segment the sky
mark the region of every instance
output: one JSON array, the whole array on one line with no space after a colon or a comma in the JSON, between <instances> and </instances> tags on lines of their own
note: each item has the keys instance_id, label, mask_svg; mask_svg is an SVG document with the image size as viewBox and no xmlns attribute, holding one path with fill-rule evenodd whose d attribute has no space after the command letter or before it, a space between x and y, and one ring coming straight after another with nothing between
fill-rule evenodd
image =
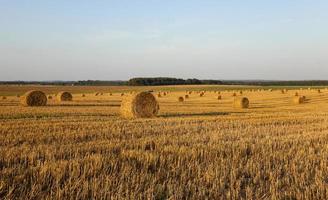
<instances>
[{"instance_id":1,"label":"sky","mask_svg":"<svg viewBox=\"0 0 328 200\"><path fill-rule=\"evenodd\" d=\"M328 80L328 0L322 0L91 0L57 0L53 1L37 0L0 0L0 81L22 80L26 81L65 80L126 80L132 77L166 77L207 79L280 80Z\"/></svg>"}]
</instances>

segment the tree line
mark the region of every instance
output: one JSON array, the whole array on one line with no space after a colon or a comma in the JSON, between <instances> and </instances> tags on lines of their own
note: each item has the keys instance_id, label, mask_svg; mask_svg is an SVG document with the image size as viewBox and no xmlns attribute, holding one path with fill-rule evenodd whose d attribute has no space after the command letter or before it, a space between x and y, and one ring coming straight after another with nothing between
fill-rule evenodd
<instances>
[{"instance_id":1,"label":"tree line","mask_svg":"<svg viewBox=\"0 0 328 200\"><path fill-rule=\"evenodd\" d=\"M117 81L95 80L71 81L0 81L1 85L50 85L75 86L122 86L126 85L133 86L149 86L172 85L243 85L266 86L328 86L328 80L315 80L293 81L276 81L254 80L201 80L193 78L194 79L186 79L163 77L155 77L153 78L133 78L127 81Z\"/></svg>"}]
</instances>

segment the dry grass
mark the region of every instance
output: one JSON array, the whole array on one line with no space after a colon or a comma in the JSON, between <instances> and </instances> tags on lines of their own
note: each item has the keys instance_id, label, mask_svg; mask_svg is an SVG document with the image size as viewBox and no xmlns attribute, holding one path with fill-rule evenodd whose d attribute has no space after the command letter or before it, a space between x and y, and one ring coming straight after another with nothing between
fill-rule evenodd
<instances>
[{"instance_id":1,"label":"dry grass","mask_svg":"<svg viewBox=\"0 0 328 200\"><path fill-rule=\"evenodd\" d=\"M47 107L22 107L15 96L21 87L13 88L12 96L8 95L6 100L0 102L0 199L225 199L328 199L328 91L322 90L320 94L315 90L303 90L301 94L307 96L308 102L299 106L290 101L295 90L290 91L290 95L282 95L280 90L247 92L247 96L251 101L249 109L237 110L232 107L233 99L231 90L223 89L221 93L224 98L218 102L216 93L207 93L202 99L196 94L185 103L177 103L177 97L185 95L186 88L172 92L158 100L161 108L158 118L126 120L120 116L121 89L113 92L113 96L100 96L88 95L82 99L82 91L70 90L74 97L74 105L62 105L54 100L49 101ZM66 88L48 88L46 94L54 94ZM101 88L95 88L87 93L93 94ZM0 89L0 96L6 95Z\"/></svg>"}]
</instances>

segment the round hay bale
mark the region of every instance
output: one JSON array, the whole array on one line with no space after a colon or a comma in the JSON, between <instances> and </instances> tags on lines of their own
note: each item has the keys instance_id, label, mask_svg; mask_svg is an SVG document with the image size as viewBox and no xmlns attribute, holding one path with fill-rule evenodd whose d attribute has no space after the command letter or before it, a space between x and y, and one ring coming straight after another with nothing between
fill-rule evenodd
<instances>
[{"instance_id":1,"label":"round hay bale","mask_svg":"<svg viewBox=\"0 0 328 200\"><path fill-rule=\"evenodd\" d=\"M319 93L321 93L321 90L319 89L316 91Z\"/></svg>"},{"instance_id":2,"label":"round hay bale","mask_svg":"<svg viewBox=\"0 0 328 200\"><path fill-rule=\"evenodd\" d=\"M95 93L95 96L98 96L99 94L100 93Z\"/></svg>"},{"instance_id":3,"label":"round hay bale","mask_svg":"<svg viewBox=\"0 0 328 200\"><path fill-rule=\"evenodd\" d=\"M52 97L51 95L48 95L48 98L49 100L53 98Z\"/></svg>"},{"instance_id":4,"label":"round hay bale","mask_svg":"<svg viewBox=\"0 0 328 200\"><path fill-rule=\"evenodd\" d=\"M249 102L248 98L244 97L236 97L235 99L234 97L234 102L233 104L235 108L248 108L249 106Z\"/></svg>"},{"instance_id":5,"label":"round hay bale","mask_svg":"<svg viewBox=\"0 0 328 200\"><path fill-rule=\"evenodd\" d=\"M202 97L206 94L205 93L201 92L199 96Z\"/></svg>"},{"instance_id":6,"label":"round hay bale","mask_svg":"<svg viewBox=\"0 0 328 200\"><path fill-rule=\"evenodd\" d=\"M297 93L296 91L295 96L299 96L298 91Z\"/></svg>"},{"instance_id":7,"label":"round hay bale","mask_svg":"<svg viewBox=\"0 0 328 200\"><path fill-rule=\"evenodd\" d=\"M192 93L192 91L189 91L189 95L193 94Z\"/></svg>"},{"instance_id":8,"label":"round hay bale","mask_svg":"<svg viewBox=\"0 0 328 200\"><path fill-rule=\"evenodd\" d=\"M182 97L178 97L178 101L181 102L185 101L184 100L184 98Z\"/></svg>"},{"instance_id":9,"label":"round hay bale","mask_svg":"<svg viewBox=\"0 0 328 200\"><path fill-rule=\"evenodd\" d=\"M85 97L87 95L83 94L82 93L82 97Z\"/></svg>"},{"instance_id":10,"label":"round hay bale","mask_svg":"<svg viewBox=\"0 0 328 200\"><path fill-rule=\"evenodd\" d=\"M220 95L218 95L217 99L220 100L222 99L222 96Z\"/></svg>"},{"instance_id":11,"label":"round hay bale","mask_svg":"<svg viewBox=\"0 0 328 200\"><path fill-rule=\"evenodd\" d=\"M280 93L285 94L285 91L283 90L280 91L282 92Z\"/></svg>"},{"instance_id":12,"label":"round hay bale","mask_svg":"<svg viewBox=\"0 0 328 200\"><path fill-rule=\"evenodd\" d=\"M233 93L232 96L235 97L238 95L235 93Z\"/></svg>"},{"instance_id":13,"label":"round hay bale","mask_svg":"<svg viewBox=\"0 0 328 200\"><path fill-rule=\"evenodd\" d=\"M296 104L301 104L305 102L306 98L305 96L300 97L302 96L296 96L293 98L293 102Z\"/></svg>"},{"instance_id":14,"label":"round hay bale","mask_svg":"<svg viewBox=\"0 0 328 200\"><path fill-rule=\"evenodd\" d=\"M37 91L33 90L26 93L22 96L21 97L20 101L21 105L26 106L45 106L47 103L47 97L45 93L41 91Z\"/></svg>"},{"instance_id":15,"label":"round hay bale","mask_svg":"<svg viewBox=\"0 0 328 200\"><path fill-rule=\"evenodd\" d=\"M189 97L189 95L185 95L185 99L188 99Z\"/></svg>"},{"instance_id":16,"label":"round hay bale","mask_svg":"<svg viewBox=\"0 0 328 200\"><path fill-rule=\"evenodd\" d=\"M20 98L20 95L16 95L17 98Z\"/></svg>"},{"instance_id":17,"label":"round hay bale","mask_svg":"<svg viewBox=\"0 0 328 200\"><path fill-rule=\"evenodd\" d=\"M159 109L159 105L156 99L152 93L148 92L141 92L131 95L127 95L123 98L120 109L121 116L125 118L150 118L155 117L158 113Z\"/></svg>"},{"instance_id":18,"label":"round hay bale","mask_svg":"<svg viewBox=\"0 0 328 200\"><path fill-rule=\"evenodd\" d=\"M6 100L8 98L6 96L2 96L2 100Z\"/></svg>"},{"instance_id":19,"label":"round hay bale","mask_svg":"<svg viewBox=\"0 0 328 200\"><path fill-rule=\"evenodd\" d=\"M158 92L157 97L160 98L162 97L160 92L159 94Z\"/></svg>"},{"instance_id":20,"label":"round hay bale","mask_svg":"<svg viewBox=\"0 0 328 200\"><path fill-rule=\"evenodd\" d=\"M243 93L243 91L240 91L239 94L242 95Z\"/></svg>"},{"instance_id":21,"label":"round hay bale","mask_svg":"<svg viewBox=\"0 0 328 200\"><path fill-rule=\"evenodd\" d=\"M122 93L121 92L121 96L124 96L126 94Z\"/></svg>"},{"instance_id":22,"label":"round hay bale","mask_svg":"<svg viewBox=\"0 0 328 200\"><path fill-rule=\"evenodd\" d=\"M57 100L61 102L62 101L72 101L73 97L71 93L67 92L61 92L57 94Z\"/></svg>"}]
</instances>

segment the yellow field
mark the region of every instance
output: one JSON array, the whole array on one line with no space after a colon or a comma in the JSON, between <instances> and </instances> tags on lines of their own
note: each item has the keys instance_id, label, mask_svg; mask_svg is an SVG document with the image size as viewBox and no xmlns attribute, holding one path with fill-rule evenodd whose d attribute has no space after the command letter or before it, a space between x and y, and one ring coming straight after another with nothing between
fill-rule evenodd
<instances>
[{"instance_id":1,"label":"yellow field","mask_svg":"<svg viewBox=\"0 0 328 200\"><path fill-rule=\"evenodd\" d=\"M228 86L222 87L203 86L155 87L103 87L1 86L0 96L7 96L6 100L0 97L0 199L144 199L328 199L328 90L322 88L320 93L316 90L290 90L283 95L279 89L272 91L249 91L253 87L241 88ZM119 112L122 92L135 91L146 90L171 91L168 95L157 98L160 104L159 118L127 120L120 117ZM17 94L21 95L29 89L41 89L49 95L54 95L57 91L65 90L73 93L74 101L67 103L58 103L55 99L49 100L47 107L20 107ZM239 97L239 90L251 101L249 109L233 109L233 88ZM178 102L178 97L185 96L186 90L191 91L207 90L203 98L194 92L183 102ZM296 105L292 101L295 92L307 97L307 103ZM212 92L221 90L222 101L217 99L218 93ZM95 96L95 92L103 92L103 96ZM113 91L113 96L108 95Z\"/></svg>"}]
</instances>

